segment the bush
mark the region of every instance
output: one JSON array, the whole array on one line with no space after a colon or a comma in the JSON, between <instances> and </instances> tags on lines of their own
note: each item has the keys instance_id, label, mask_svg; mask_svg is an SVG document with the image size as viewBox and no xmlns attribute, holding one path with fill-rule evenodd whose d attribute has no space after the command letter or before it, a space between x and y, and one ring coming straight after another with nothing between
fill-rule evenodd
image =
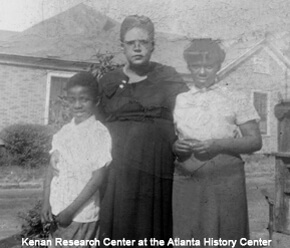
<instances>
[{"instance_id":1,"label":"bush","mask_svg":"<svg viewBox=\"0 0 290 248\"><path fill-rule=\"evenodd\" d=\"M106 74L107 73L121 67L124 65L114 62L114 55L108 54L109 53L101 54L99 53L94 56L97 58L98 62L98 64L93 64L88 67L90 68L87 68L88 71L92 73L95 78L96 78L97 82L99 82L100 78Z\"/></svg>"},{"instance_id":2,"label":"bush","mask_svg":"<svg viewBox=\"0 0 290 248\"><path fill-rule=\"evenodd\" d=\"M56 230L57 226L56 222L55 221L47 223L48 224L42 224L41 222L40 211L41 213L42 202L38 201L33 208L29 210L26 212L22 212L18 213L18 217L22 220L23 223L21 228L21 232L20 234L22 238L27 238L30 240L45 240L49 237L49 233L50 233ZM43 247L45 246L34 246L34 248Z\"/></svg>"},{"instance_id":3,"label":"bush","mask_svg":"<svg viewBox=\"0 0 290 248\"><path fill-rule=\"evenodd\" d=\"M7 165L14 165L34 167L44 165L48 163L49 159L49 152L51 145L51 141L53 133L53 130L47 126L34 124L14 124L3 129L0 134L0 138L4 141L5 145L5 153L2 158L2 163L5 163Z\"/></svg>"},{"instance_id":4,"label":"bush","mask_svg":"<svg viewBox=\"0 0 290 248\"><path fill-rule=\"evenodd\" d=\"M21 230L21 236L24 238L36 239L41 238L46 238L48 237L48 233L44 229L42 223L41 224L40 213L42 204L39 200L32 209L31 209L26 212L22 212L18 213L18 216L22 221L23 222Z\"/></svg>"}]
</instances>

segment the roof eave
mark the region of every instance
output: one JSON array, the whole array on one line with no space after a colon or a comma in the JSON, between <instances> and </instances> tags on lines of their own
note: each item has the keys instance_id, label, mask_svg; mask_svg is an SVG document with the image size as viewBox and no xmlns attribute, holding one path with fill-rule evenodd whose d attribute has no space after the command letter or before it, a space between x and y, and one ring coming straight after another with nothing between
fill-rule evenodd
<instances>
[{"instance_id":1,"label":"roof eave","mask_svg":"<svg viewBox=\"0 0 290 248\"><path fill-rule=\"evenodd\" d=\"M40 57L23 55L11 54L0 53L0 64L5 65L23 67L25 67L37 69L54 70L67 71L82 71L87 69L90 65L94 64L98 64L97 62L85 61L80 61L66 60L55 58Z\"/></svg>"},{"instance_id":2,"label":"roof eave","mask_svg":"<svg viewBox=\"0 0 290 248\"><path fill-rule=\"evenodd\" d=\"M264 39L260 41L250 49L235 60L224 66L218 73L218 77L221 81L223 79L232 72L236 70L239 66L239 65L243 63L249 59L255 54L262 49L266 41L266 39Z\"/></svg>"}]
</instances>

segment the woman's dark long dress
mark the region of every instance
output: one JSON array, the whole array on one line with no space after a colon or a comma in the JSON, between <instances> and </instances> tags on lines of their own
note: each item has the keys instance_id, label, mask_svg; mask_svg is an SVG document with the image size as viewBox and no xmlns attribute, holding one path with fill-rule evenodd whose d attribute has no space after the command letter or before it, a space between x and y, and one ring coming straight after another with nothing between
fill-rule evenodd
<instances>
[{"instance_id":1,"label":"woman's dark long dress","mask_svg":"<svg viewBox=\"0 0 290 248\"><path fill-rule=\"evenodd\" d=\"M108 238L118 240L123 238L135 240L155 238L159 240L167 240L172 237L172 185L174 166L174 157L172 153L172 145L175 139L172 112L175 102L176 94L188 90L183 81L173 68L156 63L151 63L150 70L145 80L137 83L128 84L128 77L124 74L122 68L107 74L101 79L101 85L103 89L102 102L103 109L107 117L107 126L112 136L112 153L113 161L110 166L106 191L102 202L100 216L101 222L100 239Z\"/></svg>"}]
</instances>

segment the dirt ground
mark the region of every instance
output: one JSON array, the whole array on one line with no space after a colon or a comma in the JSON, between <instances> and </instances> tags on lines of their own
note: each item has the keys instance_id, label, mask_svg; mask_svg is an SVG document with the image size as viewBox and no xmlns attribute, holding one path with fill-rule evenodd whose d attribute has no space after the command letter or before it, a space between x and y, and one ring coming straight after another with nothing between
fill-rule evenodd
<instances>
[{"instance_id":1,"label":"dirt ground","mask_svg":"<svg viewBox=\"0 0 290 248\"><path fill-rule=\"evenodd\" d=\"M273 174L266 173L266 174L247 173L247 189L249 213L250 225L251 239L257 239L261 238L265 240L270 238L267 228L269 219L269 207L267 202L261 191L262 189L266 189L270 192L274 192L274 179ZM21 229L21 224L20 220L17 216L18 211L24 212L32 208L39 198L40 200L42 191L39 189L0 189L0 240L19 232ZM289 248L290 240L290 236L274 233L273 241L271 247L280 248Z\"/></svg>"}]
</instances>

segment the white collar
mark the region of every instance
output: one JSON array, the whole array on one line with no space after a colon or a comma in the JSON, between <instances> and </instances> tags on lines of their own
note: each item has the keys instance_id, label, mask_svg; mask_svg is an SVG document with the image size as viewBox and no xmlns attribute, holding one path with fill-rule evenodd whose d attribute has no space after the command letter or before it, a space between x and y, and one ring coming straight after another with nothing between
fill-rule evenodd
<instances>
[{"instance_id":1,"label":"white collar","mask_svg":"<svg viewBox=\"0 0 290 248\"><path fill-rule=\"evenodd\" d=\"M70 123L73 127L80 128L85 128L91 125L92 123L96 121L96 119L94 115L91 116L85 120L80 123L76 124L75 122L75 118L72 119Z\"/></svg>"},{"instance_id":2,"label":"white collar","mask_svg":"<svg viewBox=\"0 0 290 248\"><path fill-rule=\"evenodd\" d=\"M123 68L123 72L127 77L128 75L129 79L128 83L130 84L137 83L141 81L142 81L147 78L147 75L143 76L139 76L136 74L135 74L128 72L129 64L128 66L128 62Z\"/></svg>"},{"instance_id":3,"label":"white collar","mask_svg":"<svg viewBox=\"0 0 290 248\"><path fill-rule=\"evenodd\" d=\"M190 94L200 94L207 93L218 90L221 88L218 84L215 84L207 88L201 88L201 89L196 87L196 86L193 85L188 87L191 89L189 91Z\"/></svg>"}]
</instances>

